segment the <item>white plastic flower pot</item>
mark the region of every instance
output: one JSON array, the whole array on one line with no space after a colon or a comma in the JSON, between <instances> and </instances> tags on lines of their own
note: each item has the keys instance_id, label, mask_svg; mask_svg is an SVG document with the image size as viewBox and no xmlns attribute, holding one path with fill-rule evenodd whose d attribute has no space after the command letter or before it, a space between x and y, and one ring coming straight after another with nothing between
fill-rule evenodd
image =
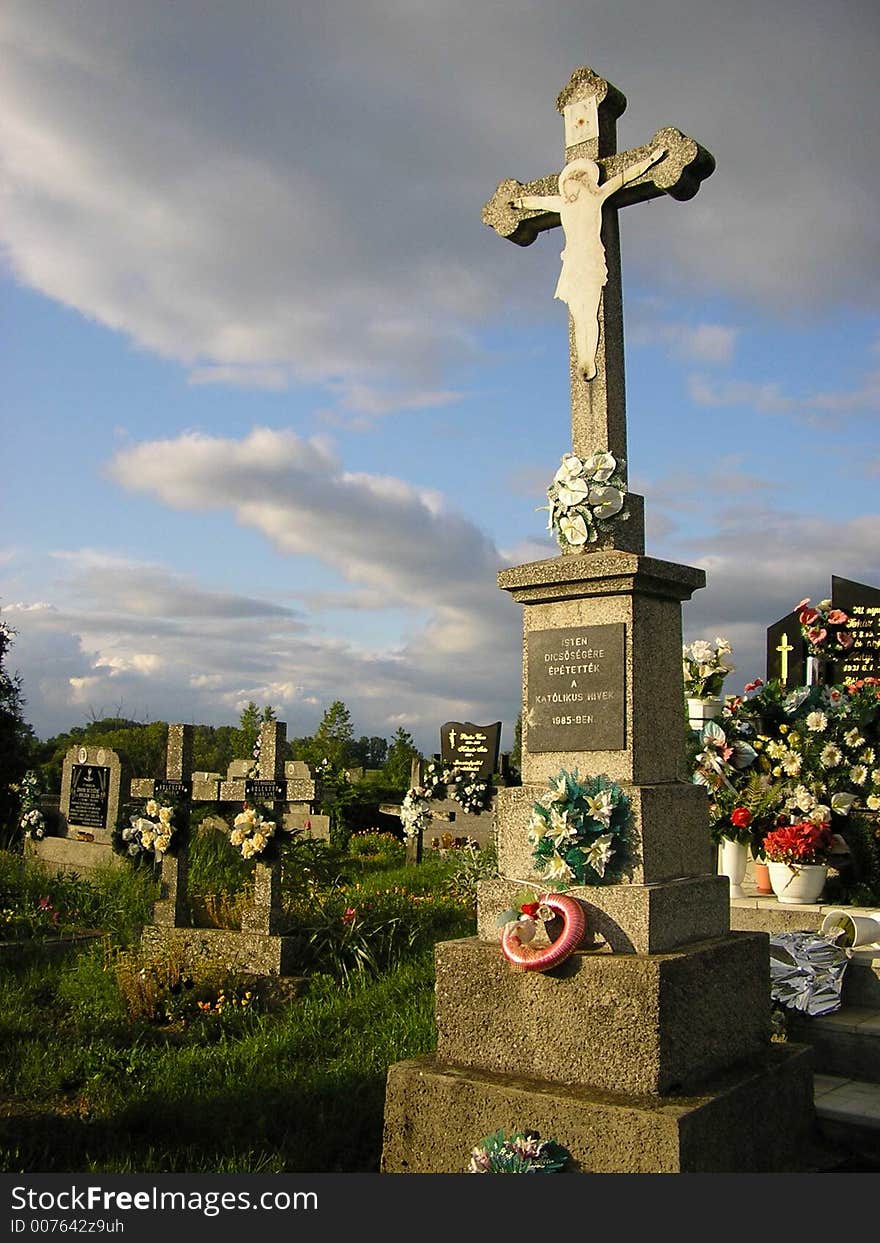
<instances>
[{"instance_id":1,"label":"white plastic flower pot","mask_svg":"<svg viewBox=\"0 0 880 1243\"><path fill-rule=\"evenodd\" d=\"M768 866L771 885L778 901L783 904L812 904L818 901L824 888L827 874L827 864L791 864L780 862L768 861Z\"/></svg>"},{"instance_id":2,"label":"white plastic flower pot","mask_svg":"<svg viewBox=\"0 0 880 1243\"><path fill-rule=\"evenodd\" d=\"M691 728L698 730L702 729L706 722L717 718L721 713L724 701L720 698L688 698L686 701L688 718Z\"/></svg>"},{"instance_id":3,"label":"white plastic flower pot","mask_svg":"<svg viewBox=\"0 0 880 1243\"><path fill-rule=\"evenodd\" d=\"M742 885L748 863L748 845L726 838L722 838L719 855L719 874L728 877L730 884L730 898L744 897Z\"/></svg>"},{"instance_id":4,"label":"white plastic flower pot","mask_svg":"<svg viewBox=\"0 0 880 1243\"><path fill-rule=\"evenodd\" d=\"M880 921L877 917L861 914L853 914L840 910L834 910L824 918L820 930L822 935L833 941L839 946L846 948L856 948L880 943Z\"/></svg>"}]
</instances>

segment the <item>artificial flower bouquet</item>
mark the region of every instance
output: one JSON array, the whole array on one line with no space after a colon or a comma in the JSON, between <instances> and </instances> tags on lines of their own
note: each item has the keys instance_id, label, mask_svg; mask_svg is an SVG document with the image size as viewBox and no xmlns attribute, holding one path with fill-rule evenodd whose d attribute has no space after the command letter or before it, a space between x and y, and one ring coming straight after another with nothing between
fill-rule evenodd
<instances>
[{"instance_id":1,"label":"artificial flower bouquet","mask_svg":"<svg viewBox=\"0 0 880 1243\"><path fill-rule=\"evenodd\" d=\"M810 655L826 659L832 659L852 649L855 641L848 628L849 616L844 611L831 608L831 599L824 599L815 606L811 606L809 598L804 598L795 606L802 635L806 643Z\"/></svg>"},{"instance_id":2,"label":"artificial flower bouquet","mask_svg":"<svg viewBox=\"0 0 880 1243\"><path fill-rule=\"evenodd\" d=\"M832 848L833 836L829 823L817 823L809 818L782 825L768 833L763 840L763 851L767 861L792 865L809 865L825 863Z\"/></svg>"},{"instance_id":3,"label":"artificial flower bouquet","mask_svg":"<svg viewBox=\"0 0 880 1243\"><path fill-rule=\"evenodd\" d=\"M729 659L733 648L727 639L716 636L714 644L702 639L683 645L682 654L685 698L703 699L719 697L725 677L736 669Z\"/></svg>"},{"instance_id":4,"label":"artificial flower bouquet","mask_svg":"<svg viewBox=\"0 0 880 1243\"><path fill-rule=\"evenodd\" d=\"M247 860L260 856L260 861L267 861L267 852L276 844L275 839L277 824L265 813L265 809L245 804L243 811L236 816L230 836L230 843L240 851L243 858Z\"/></svg>"},{"instance_id":5,"label":"artificial flower bouquet","mask_svg":"<svg viewBox=\"0 0 880 1243\"><path fill-rule=\"evenodd\" d=\"M188 817L176 799L162 802L155 798L148 798L142 809L125 813L116 844L122 853L133 859L149 858L151 862L160 862L166 854L174 853L180 848Z\"/></svg>"},{"instance_id":6,"label":"artificial flower bouquet","mask_svg":"<svg viewBox=\"0 0 880 1243\"><path fill-rule=\"evenodd\" d=\"M607 883L606 868L618 869L624 853L624 838L631 819L631 805L622 788L604 774L580 782L576 768L571 773L563 769L549 781L549 789L534 803L527 827L527 836L535 866L543 880L564 888L571 884L592 885Z\"/></svg>"},{"instance_id":7,"label":"artificial flower bouquet","mask_svg":"<svg viewBox=\"0 0 880 1243\"><path fill-rule=\"evenodd\" d=\"M564 455L547 493L549 514L548 529L555 532L559 545L565 550L578 549L597 541L601 533L610 528L613 519L625 520L628 516L624 509L625 483L622 473L623 464L605 449L582 458L573 453Z\"/></svg>"}]
</instances>

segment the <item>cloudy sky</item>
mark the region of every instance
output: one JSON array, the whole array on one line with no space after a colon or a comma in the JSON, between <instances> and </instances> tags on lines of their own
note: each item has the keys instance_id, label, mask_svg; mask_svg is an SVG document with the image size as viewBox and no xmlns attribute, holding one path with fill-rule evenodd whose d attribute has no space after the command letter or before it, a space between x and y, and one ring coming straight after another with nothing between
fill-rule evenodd
<instances>
[{"instance_id":1,"label":"cloudy sky","mask_svg":"<svg viewBox=\"0 0 880 1243\"><path fill-rule=\"evenodd\" d=\"M647 497L648 553L706 568L708 584L683 611L687 637L730 637L737 669L728 690L764 671L764 629L802 597L827 595L832 573L880 586L879 90L880 12L871 0L737 0L324 0L176 0L6 0L2 17L3 306L6 342L0 599L34 727L41 737L100 715L232 723L247 700L273 704L293 735L312 731L333 698L349 703L357 733L389 735L402 723L428 752L446 719L504 720L507 750L519 702L520 609L494 585L499 567L555 554L538 507L570 438L565 307L552 297L560 261L558 231L520 250L483 226L479 209L503 177L527 181L560 168L564 133L554 100L576 65L590 65L627 94L619 145L638 146L667 124L688 132L716 155L717 170L690 203L656 200L622 212L630 485Z\"/></svg>"}]
</instances>

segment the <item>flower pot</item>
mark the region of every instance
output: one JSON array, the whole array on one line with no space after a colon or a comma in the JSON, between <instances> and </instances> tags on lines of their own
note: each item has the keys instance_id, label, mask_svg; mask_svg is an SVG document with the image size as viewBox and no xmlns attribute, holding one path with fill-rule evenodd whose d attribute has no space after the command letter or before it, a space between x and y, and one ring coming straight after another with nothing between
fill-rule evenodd
<instances>
[{"instance_id":1,"label":"flower pot","mask_svg":"<svg viewBox=\"0 0 880 1243\"><path fill-rule=\"evenodd\" d=\"M773 895L773 890L770 880L769 867L766 862L755 860L753 863L753 873L756 892L761 895Z\"/></svg>"},{"instance_id":2,"label":"flower pot","mask_svg":"<svg viewBox=\"0 0 880 1243\"><path fill-rule=\"evenodd\" d=\"M880 919L873 916L855 914L835 909L823 921L820 931L824 936L845 948L857 948L861 946L868 946L880 942Z\"/></svg>"},{"instance_id":3,"label":"flower pot","mask_svg":"<svg viewBox=\"0 0 880 1243\"><path fill-rule=\"evenodd\" d=\"M723 707L723 700L719 698L689 698L686 700L689 725L696 730L701 730L706 722L719 716Z\"/></svg>"},{"instance_id":4,"label":"flower pot","mask_svg":"<svg viewBox=\"0 0 880 1243\"><path fill-rule=\"evenodd\" d=\"M730 898L743 897L742 882L744 878L748 859L748 848L746 844L737 842L724 837L721 842L719 864L719 874L728 877L730 884Z\"/></svg>"},{"instance_id":5,"label":"flower pot","mask_svg":"<svg viewBox=\"0 0 880 1243\"><path fill-rule=\"evenodd\" d=\"M827 864L793 864L769 861L768 865L772 889L781 904L812 904L817 902L824 888L827 872Z\"/></svg>"}]
</instances>

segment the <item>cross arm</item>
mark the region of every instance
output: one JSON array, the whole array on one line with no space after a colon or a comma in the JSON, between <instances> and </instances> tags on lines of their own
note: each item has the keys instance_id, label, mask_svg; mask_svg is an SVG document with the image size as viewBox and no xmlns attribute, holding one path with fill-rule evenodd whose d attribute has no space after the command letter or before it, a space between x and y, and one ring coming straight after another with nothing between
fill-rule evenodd
<instances>
[{"instance_id":1,"label":"cross arm","mask_svg":"<svg viewBox=\"0 0 880 1243\"><path fill-rule=\"evenodd\" d=\"M558 211L551 211L544 208L517 208L513 205L515 200L526 198L558 199L558 173L527 183L521 183L510 178L500 182L493 196L482 208L482 221L501 236L521 246L531 245L540 233L559 226L560 218Z\"/></svg>"},{"instance_id":2,"label":"cross arm","mask_svg":"<svg viewBox=\"0 0 880 1243\"><path fill-rule=\"evenodd\" d=\"M604 173L603 180L610 180L638 160L648 157L653 149L660 147L665 151L664 156L645 172L622 187L614 196L614 205L619 207L657 197L664 193L679 201L685 201L697 194L701 183L715 170L715 161L711 153L694 140L675 128L666 127L657 131L649 143L620 154L598 159Z\"/></svg>"}]
</instances>

